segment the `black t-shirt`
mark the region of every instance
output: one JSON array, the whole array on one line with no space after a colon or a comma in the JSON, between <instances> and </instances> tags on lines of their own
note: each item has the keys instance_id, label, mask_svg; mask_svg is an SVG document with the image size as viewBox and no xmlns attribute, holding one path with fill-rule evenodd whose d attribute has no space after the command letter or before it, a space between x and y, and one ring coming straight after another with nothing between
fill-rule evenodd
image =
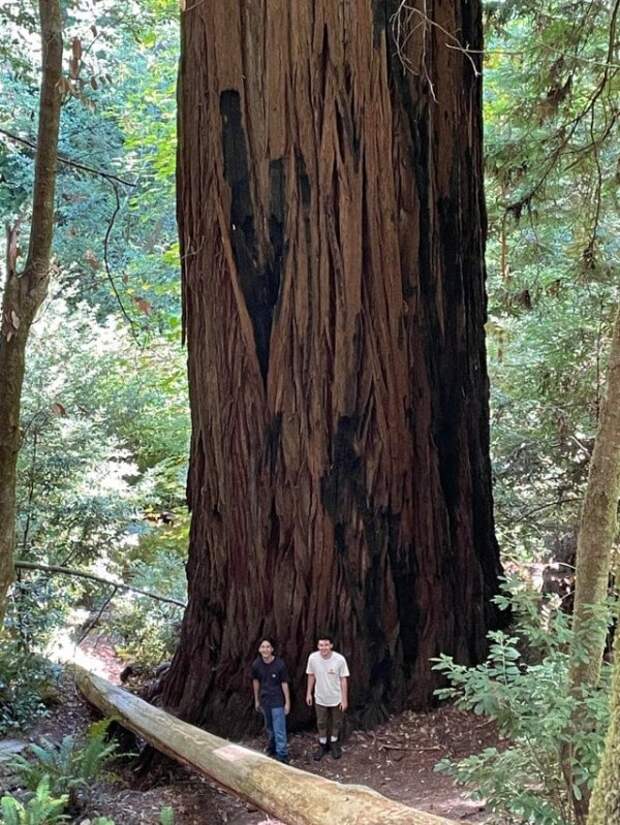
<instances>
[{"instance_id":1,"label":"black t-shirt","mask_svg":"<svg viewBox=\"0 0 620 825\"><path fill-rule=\"evenodd\" d=\"M289 679L286 666L281 658L275 657L268 665L259 655L252 665L252 679L257 679L260 683L260 703L263 708L283 707L285 703L284 693L281 686L283 682L288 683Z\"/></svg>"}]
</instances>

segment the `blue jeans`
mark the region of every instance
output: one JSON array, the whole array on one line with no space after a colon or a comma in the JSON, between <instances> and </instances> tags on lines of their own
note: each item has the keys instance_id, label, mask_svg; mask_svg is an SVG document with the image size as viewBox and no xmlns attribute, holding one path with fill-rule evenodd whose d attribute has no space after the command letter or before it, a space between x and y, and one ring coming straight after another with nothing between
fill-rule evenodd
<instances>
[{"instance_id":1,"label":"blue jeans","mask_svg":"<svg viewBox=\"0 0 620 825\"><path fill-rule=\"evenodd\" d=\"M287 746L286 717L284 707L274 707L272 708L262 708L265 724L265 728L268 735L268 748L275 754L278 759L286 759L288 755Z\"/></svg>"}]
</instances>

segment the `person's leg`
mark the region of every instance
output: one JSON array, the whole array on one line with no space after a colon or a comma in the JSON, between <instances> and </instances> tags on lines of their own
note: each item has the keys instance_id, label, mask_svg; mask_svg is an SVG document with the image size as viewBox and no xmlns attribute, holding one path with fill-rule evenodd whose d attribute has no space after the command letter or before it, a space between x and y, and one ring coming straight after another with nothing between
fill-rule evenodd
<instances>
[{"instance_id":1,"label":"person's leg","mask_svg":"<svg viewBox=\"0 0 620 825\"><path fill-rule=\"evenodd\" d=\"M286 716L284 711L284 707L275 707L271 709L272 726L274 734L275 748L276 758L280 761L288 761L287 739L286 726Z\"/></svg>"},{"instance_id":2,"label":"person's leg","mask_svg":"<svg viewBox=\"0 0 620 825\"><path fill-rule=\"evenodd\" d=\"M319 740L319 745L313 754L313 758L318 761L324 756L328 749L328 717L329 709L315 703L315 707Z\"/></svg>"},{"instance_id":3,"label":"person's leg","mask_svg":"<svg viewBox=\"0 0 620 825\"><path fill-rule=\"evenodd\" d=\"M262 708L265 724L265 729L268 739L268 743L266 749L266 753L272 756L276 754L275 737L272 719L271 708Z\"/></svg>"},{"instance_id":4,"label":"person's leg","mask_svg":"<svg viewBox=\"0 0 620 825\"><path fill-rule=\"evenodd\" d=\"M331 721L331 749L332 755L336 760L342 757L341 741L341 737L344 715L342 710L337 706L332 708Z\"/></svg>"},{"instance_id":5,"label":"person's leg","mask_svg":"<svg viewBox=\"0 0 620 825\"><path fill-rule=\"evenodd\" d=\"M332 732L334 725L334 711L337 709L334 707L328 707L327 710L327 742L328 746L334 741L334 737L332 736Z\"/></svg>"}]
</instances>

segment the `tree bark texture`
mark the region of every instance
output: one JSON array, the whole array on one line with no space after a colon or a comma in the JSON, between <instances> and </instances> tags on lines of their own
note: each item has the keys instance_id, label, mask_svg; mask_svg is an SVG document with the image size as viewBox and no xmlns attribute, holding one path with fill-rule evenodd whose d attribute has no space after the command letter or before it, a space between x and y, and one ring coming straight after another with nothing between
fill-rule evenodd
<instances>
[{"instance_id":1,"label":"tree bark texture","mask_svg":"<svg viewBox=\"0 0 620 825\"><path fill-rule=\"evenodd\" d=\"M54 221L54 199L57 152L61 106L62 50L62 24L59 0L39 0L42 50L42 80L40 93L38 135L36 154L31 227L27 259L22 273L17 272L17 227L7 227L7 249L6 278L3 296L0 330L0 627L4 616L7 591L13 579L13 557L15 538L16 500L15 495L17 458L21 440L19 421L27 339L34 318L47 292Z\"/></svg>"},{"instance_id":2,"label":"tree bark texture","mask_svg":"<svg viewBox=\"0 0 620 825\"><path fill-rule=\"evenodd\" d=\"M140 736L159 751L209 777L287 825L321 825L334 821L342 825L456 825L453 821L411 808L388 798L364 786L342 784L280 763L248 748L235 745L183 722L103 679L76 666L76 681L82 694L104 714Z\"/></svg>"},{"instance_id":3,"label":"tree bark texture","mask_svg":"<svg viewBox=\"0 0 620 825\"><path fill-rule=\"evenodd\" d=\"M485 218L481 155L481 81L453 39L481 49L480 3L428 0L406 19L394 38L396 3L381 0L221 0L189 4L182 20L178 205L193 433L188 491L193 515L188 566L189 600L179 647L165 689L165 701L185 718L231 734L243 730L251 714L248 667L262 634L274 634L291 673L293 690L300 697L305 661L321 628L336 633L336 647L350 659L353 707L369 724L405 704L427 705L436 683L428 660L443 650L468 663L483 655L499 567L493 527L488 428L488 392L483 327L485 319L484 263ZM307 721L309 712L300 700L293 704L292 721Z\"/></svg>"},{"instance_id":4,"label":"tree bark texture","mask_svg":"<svg viewBox=\"0 0 620 825\"><path fill-rule=\"evenodd\" d=\"M578 698L584 689L598 684L608 630L607 612L605 608L608 592L614 541L617 535L617 512L620 495L620 307L615 319L608 365L606 397L601 410L582 511L577 547L573 630L574 634L570 674L570 689ZM574 762L579 760L579 754L573 752L572 737L568 737L562 748L563 770L572 800L577 823L586 823L590 796L587 786L582 785L578 794L574 795ZM572 721L573 729L579 729L584 723L582 710L578 709ZM618 748L612 741L608 758L617 762ZM620 822L616 808L616 820L593 820L599 822ZM599 795L598 807L607 805ZM615 681L616 694L618 677L616 672ZM617 726L611 736L617 736Z\"/></svg>"},{"instance_id":5,"label":"tree bark texture","mask_svg":"<svg viewBox=\"0 0 620 825\"><path fill-rule=\"evenodd\" d=\"M598 682L608 629L605 615L600 610L607 598L613 545L617 534L617 511L620 494L620 309L615 320L608 365L606 398L602 407L589 473L581 517L576 556L576 576L573 627L575 638L575 648L572 660L571 683L575 690L585 684L594 685ZM592 607L599 608L600 617L593 615Z\"/></svg>"},{"instance_id":6,"label":"tree bark texture","mask_svg":"<svg viewBox=\"0 0 620 825\"><path fill-rule=\"evenodd\" d=\"M610 700L610 721L601 766L595 782L587 821L588 825L620 825L620 661L620 634L616 633L614 644L614 664L611 695Z\"/></svg>"}]
</instances>

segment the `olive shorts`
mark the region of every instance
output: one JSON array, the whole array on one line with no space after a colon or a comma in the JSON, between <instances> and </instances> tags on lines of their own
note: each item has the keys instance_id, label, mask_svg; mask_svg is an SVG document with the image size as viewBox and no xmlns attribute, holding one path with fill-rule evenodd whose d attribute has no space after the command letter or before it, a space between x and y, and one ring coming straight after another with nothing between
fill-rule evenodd
<instances>
[{"instance_id":1,"label":"olive shorts","mask_svg":"<svg viewBox=\"0 0 620 825\"><path fill-rule=\"evenodd\" d=\"M329 707L315 704L318 734L320 738L332 737L339 738L341 732L344 714L342 710L337 706Z\"/></svg>"}]
</instances>

